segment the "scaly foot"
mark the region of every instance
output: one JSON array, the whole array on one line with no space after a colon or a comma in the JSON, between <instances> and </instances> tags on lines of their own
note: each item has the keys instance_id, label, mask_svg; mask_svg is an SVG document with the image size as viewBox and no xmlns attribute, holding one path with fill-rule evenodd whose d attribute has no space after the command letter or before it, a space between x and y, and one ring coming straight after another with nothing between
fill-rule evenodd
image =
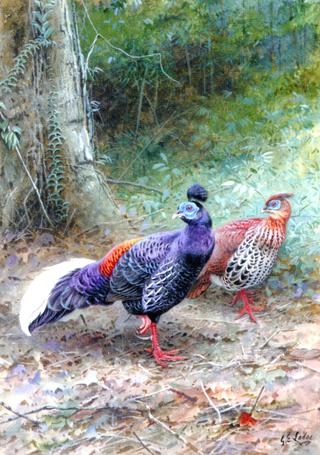
<instances>
[{"instance_id":1,"label":"scaly foot","mask_svg":"<svg viewBox=\"0 0 320 455\"><path fill-rule=\"evenodd\" d=\"M168 365L167 361L176 361L185 360L185 357L181 356L174 355L179 351L175 349L168 351L162 351L159 344L158 340L157 331L157 327L156 323L152 322L150 327L152 335L152 348L147 348L146 351L153 355L155 360L161 367L166 368Z\"/></svg>"},{"instance_id":2,"label":"scaly foot","mask_svg":"<svg viewBox=\"0 0 320 455\"><path fill-rule=\"evenodd\" d=\"M254 315L254 312L260 312L265 310L261 307L257 307L253 305L253 299L249 297L247 291L245 290L240 290L233 299L232 302L232 306L240 300L242 300L243 304L244 304L243 308L239 311L239 313L237 317L238 318L242 317L244 314L248 314L250 318L253 322L257 322L257 321Z\"/></svg>"}]
</instances>

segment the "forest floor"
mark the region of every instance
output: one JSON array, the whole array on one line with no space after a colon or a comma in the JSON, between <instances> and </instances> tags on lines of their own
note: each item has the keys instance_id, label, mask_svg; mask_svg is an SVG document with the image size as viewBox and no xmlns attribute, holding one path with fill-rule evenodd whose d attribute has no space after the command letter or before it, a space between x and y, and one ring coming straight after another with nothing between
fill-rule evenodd
<instances>
[{"instance_id":1,"label":"forest floor","mask_svg":"<svg viewBox=\"0 0 320 455\"><path fill-rule=\"evenodd\" d=\"M159 335L162 348L179 348L188 359L173 363L166 369L159 367L145 350L151 341L138 338L134 333L140 322L127 315L119 302L108 308L96 307L83 311L83 317L51 325L39 330L31 337L24 336L20 330L17 317L19 301L26 286L41 268L73 256L99 257L110 247L110 241L70 240L56 240L49 234L44 234L29 242L20 241L3 247L0 263L0 380L1 386L0 411L1 453L27 455L41 453L68 454L193 454L266 454L281 453L320 454L320 283L311 283L313 298L294 288L274 289L268 299L265 288L256 296L257 303L265 306L265 311L257 315L257 325L245 317L236 320L237 309L230 306L231 295L212 288L198 301L185 301L163 316L159 325ZM252 414L255 420L246 419L244 412L249 413L261 391L261 396Z\"/></svg>"}]
</instances>

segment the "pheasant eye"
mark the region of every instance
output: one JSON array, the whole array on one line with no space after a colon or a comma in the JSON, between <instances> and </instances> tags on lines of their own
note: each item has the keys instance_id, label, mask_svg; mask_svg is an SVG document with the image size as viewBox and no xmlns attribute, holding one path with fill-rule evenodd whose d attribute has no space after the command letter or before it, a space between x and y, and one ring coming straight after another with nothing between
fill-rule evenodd
<instances>
[{"instance_id":1,"label":"pheasant eye","mask_svg":"<svg viewBox=\"0 0 320 455\"><path fill-rule=\"evenodd\" d=\"M192 211L193 210L193 206L191 205L187 205L186 208L187 211Z\"/></svg>"},{"instance_id":2,"label":"pheasant eye","mask_svg":"<svg viewBox=\"0 0 320 455\"><path fill-rule=\"evenodd\" d=\"M279 200L274 200L269 203L269 207L272 209L280 209L281 205L281 201Z\"/></svg>"}]
</instances>

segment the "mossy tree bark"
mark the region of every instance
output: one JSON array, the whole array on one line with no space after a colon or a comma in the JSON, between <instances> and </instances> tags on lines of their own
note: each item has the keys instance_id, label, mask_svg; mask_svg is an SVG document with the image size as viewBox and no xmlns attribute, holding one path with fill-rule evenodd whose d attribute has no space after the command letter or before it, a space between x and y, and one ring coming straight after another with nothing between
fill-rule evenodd
<instances>
[{"instance_id":1,"label":"mossy tree bark","mask_svg":"<svg viewBox=\"0 0 320 455\"><path fill-rule=\"evenodd\" d=\"M48 105L52 93L55 97L55 115L52 121L63 138L63 144L58 144L60 148L58 180L63 188L59 195L70 205L64 224L73 216L73 220L83 228L109 221L119 221L115 204L110 191L94 167L94 153L88 129L88 101L86 92L84 60L80 48L75 16L70 3L66 0L51 1L50 27L52 27L51 45L45 46L40 45L28 58L24 71L15 87L0 96L0 100L5 106L5 115L10 124L19 125L22 130L19 148L21 155L20 160L16 149L8 150L0 139L0 226L4 229L16 224L21 228L48 225L35 190L35 183L50 218L52 211L45 203L53 190L46 185L52 163L52 153ZM2 0L0 4L0 80L6 78L14 64L14 60L28 42L34 41L37 31L31 26L36 7L46 13L46 1L30 0L29 4L24 0ZM33 215L37 210L39 214L38 218ZM26 167L31 174L27 176Z\"/></svg>"}]
</instances>

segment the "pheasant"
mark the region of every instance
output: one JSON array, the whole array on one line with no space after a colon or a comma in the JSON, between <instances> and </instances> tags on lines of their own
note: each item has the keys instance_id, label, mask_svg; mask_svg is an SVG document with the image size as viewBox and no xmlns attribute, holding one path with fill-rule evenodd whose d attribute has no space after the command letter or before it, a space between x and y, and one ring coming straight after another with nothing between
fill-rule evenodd
<instances>
[{"instance_id":1,"label":"pheasant","mask_svg":"<svg viewBox=\"0 0 320 455\"><path fill-rule=\"evenodd\" d=\"M253 300L247 290L260 285L265 281L271 272L276 261L279 250L286 237L286 226L291 214L291 207L288 198L292 197L294 193L280 193L272 196L267 200L262 211L270 215L266 218L255 218L231 222L215 229L215 248L209 260L188 295L189 298L196 298L208 288L212 282L228 291L237 291L232 304L242 301L244 305L238 316L240 317L247 313L253 322L257 322L253 312L262 310L253 305Z\"/></svg>"},{"instance_id":2,"label":"pheasant","mask_svg":"<svg viewBox=\"0 0 320 455\"><path fill-rule=\"evenodd\" d=\"M214 246L214 237L211 229L212 225L210 216L202 204L207 198L207 191L196 183L187 191L188 201L180 204L174 217L179 217L187 226L181 230L153 234L143 239L133 239L116 246L101 260L96 262L88 259L72 259L53 266L42 272L30 285L21 301L20 324L25 334L30 335L36 328L58 320L76 309L96 305L109 305L120 299L128 313L139 316L142 320L139 333L144 334L151 331L152 347L149 351L157 363L163 367L167 366L167 361L182 360L182 356L175 356L176 350L164 352L158 343L157 324L162 314L181 302L185 298L203 267L210 257Z\"/></svg>"}]
</instances>

